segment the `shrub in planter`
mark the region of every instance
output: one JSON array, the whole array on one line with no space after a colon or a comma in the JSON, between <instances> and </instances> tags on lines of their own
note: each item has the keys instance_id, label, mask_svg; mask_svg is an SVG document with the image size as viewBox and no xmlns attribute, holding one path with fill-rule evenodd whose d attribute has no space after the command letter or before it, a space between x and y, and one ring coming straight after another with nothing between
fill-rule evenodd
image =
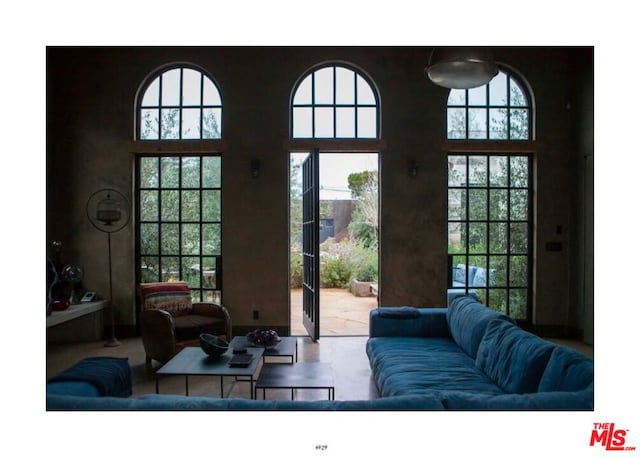
<instances>
[{"instance_id":1,"label":"shrub in planter","mask_svg":"<svg viewBox=\"0 0 640 458\"><path fill-rule=\"evenodd\" d=\"M376 251L372 249L360 246L354 256L354 279L365 282L378 282L378 256Z\"/></svg>"},{"instance_id":2,"label":"shrub in planter","mask_svg":"<svg viewBox=\"0 0 640 458\"><path fill-rule=\"evenodd\" d=\"M301 252L292 250L290 257L290 286L293 288L298 288L302 287L302 256Z\"/></svg>"},{"instance_id":3,"label":"shrub in planter","mask_svg":"<svg viewBox=\"0 0 640 458\"><path fill-rule=\"evenodd\" d=\"M329 255L324 257L320 271L320 275L321 287L328 288L347 288L353 272L353 267L350 261L345 257Z\"/></svg>"}]
</instances>

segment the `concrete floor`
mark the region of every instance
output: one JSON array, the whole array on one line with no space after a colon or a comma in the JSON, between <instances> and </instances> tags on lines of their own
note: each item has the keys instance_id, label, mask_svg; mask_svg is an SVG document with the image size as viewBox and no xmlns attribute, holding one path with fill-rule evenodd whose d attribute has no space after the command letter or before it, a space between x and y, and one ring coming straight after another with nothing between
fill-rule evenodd
<instances>
[{"instance_id":1,"label":"concrete floor","mask_svg":"<svg viewBox=\"0 0 640 458\"><path fill-rule=\"evenodd\" d=\"M334 289L322 288L320 292L320 336L367 336L369 332L369 311L378 307L377 297L357 297L344 289ZM307 332L302 323L302 289L292 289L291 294L291 335L300 336L306 336Z\"/></svg>"},{"instance_id":2,"label":"concrete floor","mask_svg":"<svg viewBox=\"0 0 640 458\"><path fill-rule=\"evenodd\" d=\"M372 379L368 361L365 352L366 337L330 337L322 338L314 343L307 337L298 337L298 362L329 362L333 367L335 382L335 399L341 400L366 399L374 399L378 397L377 389ZM80 343L50 343L47 347L46 373L48 378L86 357L95 356L127 357L132 370L133 386L133 397L156 392L154 373L159 366L155 361L151 368L145 364L145 357L141 338L120 339L121 347L104 347L104 341ZM220 377L195 377L189 378L189 394L194 395L220 397ZM232 377L224 377L223 388L226 397L250 397L250 383L241 381L237 381ZM160 394L185 394L185 382L184 377L163 377L160 382ZM326 390L298 390L295 398L309 400L326 399L327 394ZM289 390L268 390L266 394L267 399L290 399L291 394Z\"/></svg>"}]
</instances>

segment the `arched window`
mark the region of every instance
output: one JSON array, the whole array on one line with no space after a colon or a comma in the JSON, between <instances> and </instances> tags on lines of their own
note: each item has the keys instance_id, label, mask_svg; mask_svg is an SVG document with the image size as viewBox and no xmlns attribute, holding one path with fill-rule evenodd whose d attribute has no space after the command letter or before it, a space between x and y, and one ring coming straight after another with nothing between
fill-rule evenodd
<instances>
[{"instance_id":1,"label":"arched window","mask_svg":"<svg viewBox=\"0 0 640 458\"><path fill-rule=\"evenodd\" d=\"M339 65L326 65L315 69L302 78L295 88L291 106L291 138L313 138L376 139L379 135L379 125L378 96L368 78L356 69L341 64Z\"/></svg>"},{"instance_id":2,"label":"arched window","mask_svg":"<svg viewBox=\"0 0 640 458\"><path fill-rule=\"evenodd\" d=\"M220 303L222 294L222 158L214 141L221 139L221 124L222 102L218 88L211 78L194 66L182 65L166 67L150 75L139 91L136 108L139 121L136 126L138 139L145 142L135 159L136 207L136 277L138 283L179 280L186 281L191 289L194 301L211 301ZM170 152L161 144L165 141L188 141L187 146L200 141L197 148L183 147Z\"/></svg>"},{"instance_id":3,"label":"arched window","mask_svg":"<svg viewBox=\"0 0 640 458\"><path fill-rule=\"evenodd\" d=\"M515 77L504 72L500 71L489 84L471 89L454 89L450 91L447 103L447 139L452 140L458 139L513 140L531 140L531 112L529 96Z\"/></svg>"},{"instance_id":4,"label":"arched window","mask_svg":"<svg viewBox=\"0 0 640 458\"><path fill-rule=\"evenodd\" d=\"M502 71L488 84L474 89L450 91L447 103L447 140L469 140L463 150L448 154L448 253L451 267L450 294L461 292L473 292L489 307L522 321L530 322L533 260L533 155L518 147L532 137L532 122L531 97L515 77Z\"/></svg>"},{"instance_id":5,"label":"arched window","mask_svg":"<svg viewBox=\"0 0 640 458\"><path fill-rule=\"evenodd\" d=\"M141 93L138 102L138 115L137 138L141 140L158 140L221 139L221 121L222 103L220 93L217 86L212 79L196 68L184 66L165 69L154 78L150 78L148 83Z\"/></svg>"}]
</instances>

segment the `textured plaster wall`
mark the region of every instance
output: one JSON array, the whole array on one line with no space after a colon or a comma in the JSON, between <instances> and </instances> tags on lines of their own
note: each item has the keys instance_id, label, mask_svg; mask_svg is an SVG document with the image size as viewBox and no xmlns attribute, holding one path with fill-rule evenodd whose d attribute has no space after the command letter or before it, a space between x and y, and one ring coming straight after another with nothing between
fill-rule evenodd
<instances>
[{"instance_id":1,"label":"textured plaster wall","mask_svg":"<svg viewBox=\"0 0 640 458\"><path fill-rule=\"evenodd\" d=\"M284 144L288 137L288 106L294 81L312 66L325 61L344 61L355 65L370 75L380 92L382 116L381 132L387 148L381 152L381 263L380 300L382 305L442 306L446 300L446 155L441 146L445 133L445 109L447 90L433 85L422 76L431 48L262 48L50 48L47 52L47 243L60 238L64 243L64 257L85 267L85 287L107 295L106 235L92 228L85 215L85 201L96 188L114 187L133 197L133 156L130 145L133 139L135 98L138 87L152 70L171 62L192 62L208 70L219 84L223 98L223 220L224 300L237 326L289 326L288 267L288 153ZM588 123L573 123L565 107L568 97L592 100L593 85L581 79L584 94L574 90L577 76L575 51L531 48L520 49L498 48L495 56L519 71L530 84L535 96L536 130L541 146L536 159L535 208L536 214L534 300L534 324L582 327L585 311L576 298L584 288L582 277L570 275L579 263L592 265L593 260L576 234L583 234L582 221L574 206L584 204L584 194L577 192L581 181L577 159L584 149L575 130L589 127ZM114 292L118 325L135 326L135 296L133 223L113 236ZM550 240L564 242L562 252L546 252L543 245ZM249 172L250 161L261 160L260 178L252 179ZM419 168L417 178L408 177L408 162L415 161ZM252 320L252 310L260 310L260 321ZM579 70L592 71L588 64Z\"/></svg>"}]
</instances>

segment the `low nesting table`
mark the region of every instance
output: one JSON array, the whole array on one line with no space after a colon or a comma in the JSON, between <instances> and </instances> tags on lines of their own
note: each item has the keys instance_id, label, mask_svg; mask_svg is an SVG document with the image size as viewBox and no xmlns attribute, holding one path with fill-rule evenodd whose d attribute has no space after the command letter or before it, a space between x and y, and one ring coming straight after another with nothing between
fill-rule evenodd
<instances>
[{"instance_id":1,"label":"low nesting table","mask_svg":"<svg viewBox=\"0 0 640 458\"><path fill-rule=\"evenodd\" d=\"M247 377L251 384L251 394L253 400L254 388L254 377L263 353L263 348L248 347L246 351L254 356L251 362L247 367L230 367L229 363L233 355L232 348L230 345L230 349L218 358L211 358L199 347L186 347L182 350L156 372L156 393L159 393L159 380L160 376L176 375L185 375L185 387L186 395L189 395L188 377L191 375L204 376L220 376L220 398L224 397L223 384L223 376Z\"/></svg>"},{"instance_id":2,"label":"low nesting table","mask_svg":"<svg viewBox=\"0 0 640 458\"><path fill-rule=\"evenodd\" d=\"M263 364L260 374L255 384L253 398L257 400L257 393L258 389L262 389L263 399L265 399L266 389L291 389L291 399L294 400L294 389L328 389L328 399L332 401L335 397L333 370L330 364L326 363L308 362L310 363L298 363L290 365L286 364Z\"/></svg>"},{"instance_id":3,"label":"low nesting table","mask_svg":"<svg viewBox=\"0 0 640 458\"><path fill-rule=\"evenodd\" d=\"M290 358L290 365L298 360L297 337L281 337L279 343L273 347L265 348L262 358L264 363L266 363L266 357L275 357ZM230 343L230 347L244 347L253 348L245 336L235 336Z\"/></svg>"}]
</instances>

